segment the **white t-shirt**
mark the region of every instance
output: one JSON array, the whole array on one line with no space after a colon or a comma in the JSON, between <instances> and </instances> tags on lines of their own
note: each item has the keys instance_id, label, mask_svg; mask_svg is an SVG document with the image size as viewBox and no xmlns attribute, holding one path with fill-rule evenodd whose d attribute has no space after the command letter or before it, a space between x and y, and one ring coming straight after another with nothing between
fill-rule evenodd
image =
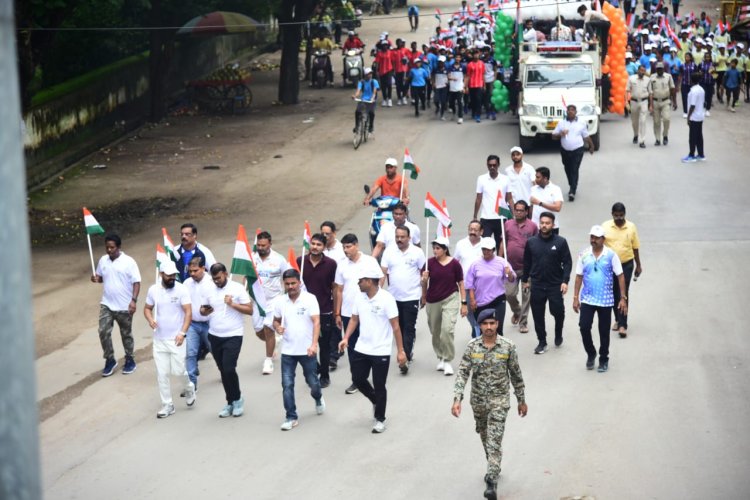
<instances>
[{"instance_id":1,"label":"white t-shirt","mask_svg":"<svg viewBox=\"0 0 750 500\"><path fill-rule=\"evenodd\" d=\"M530 191L535 181L536 172L533 166L523 161L520 173L516 173L513 164L505 168L505 172L511 184L511 191L513 194L514 201L524 200L528 203L530 199Z\"/></svg>"},{"instance_id":2,"label":"white t-shirt","mask_svg":"<svg viewBox=\"0 0 750 500\"><path fill-rule=\"evenodd\" d=\"M345 317L351 317L353 304L356 297L362 294L358 285L359 277L361 269L371 269L375 266L379 266L377 260L373 257L360 252L358 262L354 262L348 258L338 263L335 278L335 283L339 286L343 286L342 297L341 315Z\"/></svg>"},{"instance_id":3,"label":"white t-shirt","mask_svg":"<svg viewBox=\"0 0 750 500\"><path fill-rule=\"evenodd\" d=\"M476 260L482 257L482 250L480 245L481 239L473 246L471 242L468 236L458 241L455 248L453 257L461 264L464 274L464 281L465 281L468 270L471 264Z\"/></svg>"},{"instance_id":4,"label":"white t-shirt","mask_svg":"<svg viewBox=\"0 0 750 500\"><path fill-rule=\"evenodd\" d=\"M225 286L221 289L212 282L213 287L203 301L202 305L209 305L213 307L213 312L208 316L209 326L209 333L218 337L223 337L242 336L244 332L244 315L228 305L225 308L224 297L231 294L233 302L241 304L247 304L252 301L245 287L241 284L232 280L228 280Z\"/></svg>"},{"instance_id":5,"label":"white t-shirt","mask_svg":"<svg viewBox=\"0 0 750 500\"><path fill-rule=\"evenodd\" d=\"M546 205L559 201L563 201L563 196L560 187L550 182L543 188L538 185L533 185L529 194ZM539 226L539 220L541 213L549 211L555 215L554 228L559 228L560 216L560 212L555 212L535 204L533 207L531 220Z\"/></svg>"},{"instance_id":6,"label":"white t-shirt","mask_svg":"<svg viewBox=\"0 0 750 500\"><path fill-rule=\"evenodd\" d=\"M386 222L381 228L376 239L376 242L382 242L387 249L392 246L396 246L395 237L395 232L396 226L394 222ZM420 245L420 237L421 235L419 227L415 224L407 220L404 225L409 228L410 234L410 242L415 245Z\"/></svg>"},{"instance_id":7,"label":"white t-shirt","mask_svg":"<svg viewBox=\"0 0 750 500\"><path fill-rule=\"evenodd\" d=\"M363 354L375 356L387 356L391 354L393 338L393 330L389 320L398 317L398 310L396 302L392 295L381 288L371 300L365 293L360 293L356 298L353 305L352 314L359 316L359 336L354 350Z\"/></svg>"},{"instance_id":8,"label":"white t-shirt","mask_svg":"<svg viewBox=\"0 0 750 500\"><path fill-rule=\"evenodd\" d=\"M705 100L705 90L699 85L693 85L688 93L687 100L688 110L691 106L695 106L695 108L690 116L690 121L697 122L704 121L705 117L705 110L704 106Z\"/></svg>"},{"instance_id":9,"label":"white t-shirt","mask_svg":"<svg viewBox=\"0 0 750 500\"><path fill-rule=\"evenodd\" d=\"M200 306L205 304L202 301L211 294L215 286L209 274L205 273L201 281L197 282L191 277L184 281L184 285L190 294L192 306L192 321L203 322L207 322L207 317L200 314Z\"/></svg>"},{"instance_id":10,"label":"white t-shirt","mask_svg":"<svg viewBox=\"0 0 750 500\"><path fill-rule=\"evenodd\" d=\"M505 199L508 192L513 192L509 178L505 175L498 172L497 178L492 179L488 173L478 176L476 188L476 193L482 195L480 214L480 219L500 219L500 215L496 211L496 205L499 191L501 200L500 206L504 207L507 205Z\"/></svg>"},{"instance_id":11,"label":"white t-shirt","mask_svg":"<svg viewBox=\"0 0 750 500\"><path fill-rule=\"evenodd\" d=\"M113 262L108 255L101 257L97 266L96 275L101 276L103 280L103 294L101 303L113 311L126 311L133 297L133 284L142 282L137 264L134 259L122 252L120 254Z\"/></svg>"},{"instance_id":12,"label":"white t-shirt","mask_svg":"<svg viewBox=\"0 0 750 500\"><path fill-rule=\"evenodd\" d=\"M284 289L281 277L284 271L291 267L284 257L272 249L269 255L264 261L257 253L253 253L253 260L267 300L271 300L284 293Z\"/></svg>"},{"instance_id":13,"label":"white t-shirt","mask_svg":"<svg viewBox=\"0 0 750 500\"><path fill-rule=\"evenodd\" d=\"M562 131L567 130L568 133L560 138L562 148L568 151L572 151L580 148L584 146L584 142L583 138L588 137L588 132L586 122L577 119L571 122L566 119L560 121L552 133L556 135L560 135Z\"/></svg>"},{"instance_id":14,"label":"white t-shirt","mask_svg":"<svg viewBox=\"0 0 750 500\"><path fill-rule=\"evenodd\" d=\"M423 251L419 248L410 244L406 251L402 252L396 244L385 249L381 261L381 266L388 275L388 292L398 301L411 301L420 299L422 292L420 277L426 261Z\"/></svg>"},{"instance_id":15,"label":"white t-shirt","mask_svg":"<svg viewBox=\"0 0 750 500\"><path fill-rule=\"evenodd\" d=\"M156 306L156 317L157 327L154 333L154 338L161 340L172 340L182 329L185 316L183 306L191 303L190 291L182 284L177 281L172 289L165 288L161 283L152 285L147 292L146 304L150 306Z\"/></svg>"},{"instance_id":16,"label":"white t-shirt","mask_svg":"<svg viewBox=\"0 0 750 500\"><path fill-rule=\"evenodd\" d=\"M340 241L336 240L332 248L327 248L329 247L324 248L323 253L328 257L333 259L337 264L347 258L343 250L343 246Z\"/></svg>"},{"instance_id":17,"label":"white t-shirt","mask_svg":"<svg viewBox=\"0 0 750 500\"><path fill-rule=\"evenodd\" d=\"M273 317L280 320L284 329L282 346L281 350L282 354L298 356L307 354L307 349L311 346L313 337L313 316L320 316L318 301L313 294L300 290L300 294L294 303L287 295L279 296L275 302Z\"/></svg>"}]
</instances>

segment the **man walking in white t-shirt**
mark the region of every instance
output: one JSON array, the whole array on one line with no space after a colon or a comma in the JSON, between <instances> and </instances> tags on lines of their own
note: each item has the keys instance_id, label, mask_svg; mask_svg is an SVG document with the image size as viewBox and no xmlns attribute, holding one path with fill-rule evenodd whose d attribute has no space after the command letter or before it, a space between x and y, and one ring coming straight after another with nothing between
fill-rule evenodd
<instances>
[{"instance_id":1,"label":"man walking in white t-shirt","mask_svg":"<svg viewBox=\"0 0 750 500\"><path fill-rule=\"evenodd\" d=\"M100 258L95 272L91 277L92 283L103 283L103 295L100 303L99 324L98 331L105 361L105 365L102 374L103 378L112 375L117 365L111 338L114 322L118 323L125 353L125 363L122 374L132 374L136 369L136 364L134 358L134 339L132 333L132 319L136 309L136 304L140 289L141 278L137 264L135 260L121 251L121 238L115 234L110 234L105 237L105 247L107 255Z\"/></svg>"},{"instance_id":2,"label":"man walking in white t-shirt","mask_svg":"<svg viewBox=\"0 0 750 500\"><path fill-rule=\"evenodd\" d=\"M567 106L567 112L566 119L559 121L552 134L552 138L561 142L561 156L569 186L568 201L574 201L577 190L580 166L585 149L593 156L594 150L594 144L588 133L587 124L583 121L578 120L577 115L577 107L571 104Z\"/></svg>"},{"instance_id":3,"label":"man walking in white t-shirt","mask_svg":"<svg viewBox=\"0 0 750 500\"><path fill-rule=\"evenodd\" d=\"M187 345L186 366L190 380L194 385L197 392L199 371L197 366L201 351L210 352L210 346L208 338L209 327L207 318L200 314L199 308L204 298L209 295L215 286L205 271L203 256L195 256L190 261L188 265L189 278L183 282L190 294L192 307L192 319L188 328L186 341Z\"/></svg>"},{"instance_id":4,"label":"man walking in white t-shirt","mask_svg":"<svg viewBox=\"0 0 750 500\"><path fill-rule=\"evenodd\" d=\"M381 260L381 266L388 282L388 290L395 299L397 304L399 325L403 337L404 347L408 361L411 361L416 334L416 324L422 292L421 281L421 274L425 267L425 256L421 249L410 243L410 229L405 226L398 226L395 231L396 245L386 249ZM408 373L408 364L404 364L399 367L404 375Z\"/></svg>"},{"instance_id":5,"label":"man walking in white t-shirt","mask_svg":"<svg viewBox=\"0 0 750 500\"><path fill-rule=\"evenodd\" d=\"M550 170L546 167L540 167L536 169L536 183L530 190L530 208L532 211L531 219L538 228L540 216L545 211L553 212L555 216L553 233L559 234L559 216L563 203L563 198L561 188L550 181Z\"/></svg>"},{"instance_id":6,"label":"man walking in white t-shirt","mask_svg":"<svg viewBox=\"0 0 750 500\"><path fill-rule=\"evenodd\" d=\"M284 257L271 248L272 242L271 234L266 231L262 231L257 235L256 250L253 254L253 260L265 294L267 315L262 317L257 307L253 315L253 323L256 335L259 339L265 342L266 352L262 370L262 375L271 375L274 370L273 358L276 345L276 338L272 326L273 319L271 313L274 309L274 300L284 293L281 277L283 272L291 267Z\"/></svg>"},{"instance_id":7,"label":"man walking in white t-shirt","mask_svg":"<svg viewBox=\"0 0 750 500\"><path fill-rule=\"evenodd\" d=\"M500 158L493 154L488 156L486 163L488 172L477 177L476 196L473 214L474 219L479 218L483 232L482 237L494 237L496 248L500 248L502 244L502 219L499 213L499 208L505 208L509 210L513 205L513 193L510 181L506 175L499 173Z\"/></svg>"},{"instance_id":8,"label":"man walking in white t-shirt","mask_svg":"<svg viewBox=\"0 0 750 500\"><path fill-rule=\"evenodd\" d=\"M523 200L530 203L530 191L535 182L535 177L536 173L534 167L524 161L523 151L519 146L514 146L510 151L512 164L506 167L505 174L508 178L510 182L514 201Z\"/></svg>"},{"instance_id":9,"label":"man walking in white t-shirt","mask_svg":"<svg viewBox=\"0 0 750 500\"><path fill-rule=\"evenodd\" d=\"M340 352L346 349L355 330L359 327L359 335L351 357L353 381L359 391L373 404L375 423L371 432L380 433L385 431L387 396L386 383L390 362L393 340L396 340L398 365L407 364L407 359L398 322L398 308L392 295L379 287L383 274L378 264L362 268L359 273L358 286L361 293L355 297L350 320L343 339L339 345ZM372 384L368 381L372 370Z\"/></svg>"},{"instance_id":10,"label":"man walking in white t-shirt","mask_svg":"<svg viewBox=\"0 0 750 500\"><path fill-rule=\"evenodd\" d=\"M286 413L285 419L280 428L285 432L299 425L294 393L296 371L297 363L302 366L304 378L311 391L311 396L315 400L316 414L322 415L326 407L322 396L321 387L317 372L317 362L318 340L320 333L320 313L318 301L314 295L301 289L301 280L299 272L291 268L283 273L282 278L286 292L276 300L273 315L273 330L284 337L281 352L283 402Z\"/></svg>"},{"instance_id":11,"label":"man walking in white t-shirt","mask_svg":"<svg viewBox=\"0 0 750 500\"><path fill-rule=\"evenodd\" d=\"M211 268L211 276L214 286L209 295L205 297L200 309L201 315L208 316L209 326L209 341L211 345L211 352L219 369L227 403L218 414L221 419L231 416L238 417L244 413L244 401L242 397L239 380L236 368L243 341L244 331L244 320L243 315L253 315L253 304L245 286L229 279L226 267L221 263L216 263Z\"/></svg>"},{"instance_id":12,"label":"man walking in white t-shirt","mask_svg":"<svg viewBox=\"0 0 750 500\"><path fill-rule=\"evenodd\" d=\"M173 261L167 261L160 266L161 283L155 284L149 288L144 309L144 315L150 327L154 330L153 349L153 356L156 367L158 384L162 406L157 413L157 418L165 418L175 413L171 392L170 375L184 378L186 403L189 408L195 403L195 386L190 380L185 367L187 331L191 320L191 298L188 290L183 284L175 282L179 271Z\"/></svg>"},{"instance_id":13,"label":"man walking in white t-shirt","mask_svg":"<svg viewBox=\"0 0 750 500\"><path fill-rule=\"evenodd\" d=\"M362 253L359 249L357 236L349 232L341 240L347 258L338 263L335 277L334 316L336 327L340 330L347 331L355 298L361 294L358 284L359 276L363 268L370 268L374 266L380 269L376 259ZM347 351L351 369L353 351L359 336L359 328L355 327L350 335ZM356 393L358 389L352 379L351 385L345 391L346 395Z\"/></svg>"},{"instance_id":14,"label":"man walking in white t-shirt","mask_svg":"<svg viewBox=\"0 0 750 500\"><path fill-rule=\"evenodd\" d=\"M472 220L469 224L467 237L458 241L455 247L453 257L459 262L462 267L464 275L464 283L469 268L472 263L482 257L482 250L480 245L482 232L479 220ZM476 317L472 314L467 314L468 320L472 329L471 338L479 336L480 330L476 321ZM461 298L463 304L467 304L469 299L469 291L465 290L465 296Z\"/></svg>"}]
</instances>

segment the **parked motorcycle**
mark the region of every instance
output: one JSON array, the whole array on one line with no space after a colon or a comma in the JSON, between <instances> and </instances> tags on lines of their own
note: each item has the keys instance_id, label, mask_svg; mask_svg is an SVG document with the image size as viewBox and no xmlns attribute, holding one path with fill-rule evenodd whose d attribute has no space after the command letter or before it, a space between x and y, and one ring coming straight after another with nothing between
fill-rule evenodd
<instances>
[{"instance_id":1,"label":"parked motorcycle","mask_svg":"<svg viewBox=\"0 0 750 500\"><path fill-rule=\"evenodd\" d=\"M349 49L344 56L343 63L344 68L342 86L345 86L349 82L356 88L359 81L363 78L364 62L361 49Z\"/></svg>"},{"instance_id":2,"label":"parked motorcycle","mask_svg":"<svg viewBox=\"0 0 750 500\"><path fill-rule=\"evenodd\" d=\"M369 204L377 209L372 214L369 233L370 237L371 249L375 247L378 234L383 223L388 221L393 222L393 217L392 212L395 207L400 201L398 197L388 196L380 196L371 200ZM370 186L365 184L364 189L366 194L370 194Z\"/></svg>"},{"instance_id":3,"label":"parked motorcycle","mask_svg":"<svg viewBox=\"0 0 750 500\"><path fill-rule=\"evenodd\" d=\"M314 54L312 65L312 83L319 88L325 88L328 77L328 69L330 62L330 57L328 52L324 50L317 50Z\"/></svg>"}]
</instances>

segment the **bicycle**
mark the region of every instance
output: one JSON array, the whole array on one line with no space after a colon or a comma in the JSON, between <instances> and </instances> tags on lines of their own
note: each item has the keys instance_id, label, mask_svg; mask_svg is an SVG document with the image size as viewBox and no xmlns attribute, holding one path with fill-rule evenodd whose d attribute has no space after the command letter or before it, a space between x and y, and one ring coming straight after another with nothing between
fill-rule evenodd
<instances>
[{"instance_id":1,"label":"bicycle","mask_svg":"<svg viewBox=\"0 0 750 500\"><path fill-rule=\"evenodd\" d=\"M365 108L361 114L354 133L353 140L354 149L356 150L363 142L367 142L368 131L369 123L369 117L367 112ZM376 101L372 100L363 100L360 98L352 98L357 102L363 102L367 104L372 104Z\"/></svg>"}]
</instances>

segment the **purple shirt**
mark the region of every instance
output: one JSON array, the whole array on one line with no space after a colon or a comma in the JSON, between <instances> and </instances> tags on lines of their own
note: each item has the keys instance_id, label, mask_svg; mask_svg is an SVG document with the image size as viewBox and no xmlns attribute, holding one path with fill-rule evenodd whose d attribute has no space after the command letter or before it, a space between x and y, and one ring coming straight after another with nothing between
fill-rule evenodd
<instances>
[{"instance_id":1,"label":"purple shirt","mask_svg":"<svg viewBox=\"0 0 750 500\"><path fill-rule=\"evenodd\" d=\"M431 303L436 303L446 299L459 290L458 283L463 281L463 270L460 264L456 259L452 259L447 264L443 265L438 262L434 256L427 261L427 268L430 277L426 295L426 302Z\"/></svg>"},{"instance_id":2,"label":"purple shirt","mask_svg":"<svg viewBox=\"0 0 750 500\"><path fill-rule=\"evenodd\" d=\"M523 270L523 258L526 242L529 238L538 234L538 229L536 224L532 221L527 219L519 225L515 219L505 221L505 228L507 252L507 259L512 268L516 271Z\"/></svg>"},{"instance_id":3,"label":"purple shirt","mask_svg":"<svg viewBox=\"0 0 750 500\"><path fill-rule=\"evenodd\" d=\"M323 254L322 259L315 267L311 262L309 254L305 254L305 260L304 273L302 277L305 287L309 293L313 294L317 299L321 315L327 314L331 314L333 311L332 286L336 275L337 263L332 259ZM297 264L301 267L301 257L297 257Z\"/></svg>"},{"instance_id":4,"label":"purple shirt","mask_svg":"<svg viewBox=\"0 0 750 500\"><path fill-rule=\"evenodd\" d=\"M478 259L472 263L467 273L465 287L468 290L474 290L476 304L480 307L490 303L505 293L505 268L510 265L504 258L495 256L492 260L488 261L483 258ZM515 280L515 274L511 267L511 272Z\"/></svg>"}]
</instances>

